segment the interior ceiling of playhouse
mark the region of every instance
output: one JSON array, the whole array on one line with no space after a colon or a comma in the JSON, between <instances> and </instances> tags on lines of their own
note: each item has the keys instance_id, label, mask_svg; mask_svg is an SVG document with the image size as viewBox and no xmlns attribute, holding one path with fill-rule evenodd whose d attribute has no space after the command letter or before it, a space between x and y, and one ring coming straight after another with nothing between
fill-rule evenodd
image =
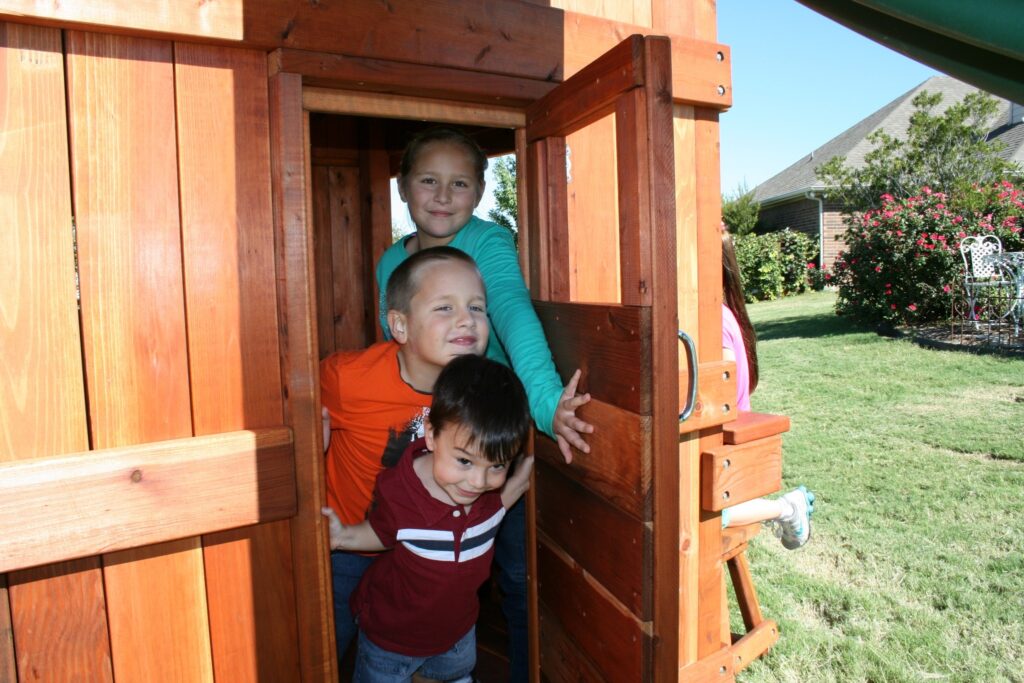
<instances>
[{"instance_id":1,"label":"interior ceiling of playhouse","mask_svg":"<svg viewBox=\"0 0 1024 683\"><path fill-rule=\"evenodd\" d=\"M1024 14L1020 0L986 0L982 3L953 0L798 0L802 4L883 45L985 90L1019 103L1024 103Z\"/></svg>"}]
</instances>

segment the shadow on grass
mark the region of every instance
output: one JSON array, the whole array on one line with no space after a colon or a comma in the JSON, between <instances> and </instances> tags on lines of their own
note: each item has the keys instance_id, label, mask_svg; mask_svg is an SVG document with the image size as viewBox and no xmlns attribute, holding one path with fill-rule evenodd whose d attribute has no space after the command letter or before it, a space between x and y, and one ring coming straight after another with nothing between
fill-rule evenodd
<instances>
[{"instance_id":1,"label":"shadow on grass","mask_svg":"<svg viewBox=\"0 0 1024 683\"><path fill-rule=\"evenodd\" d=\"M868 326L856 324L831 312L816 315L784 318L756 323L755 328L759 341L788 338L815 338L867 333L876 331Z\"/></svg>"}]
</instances>

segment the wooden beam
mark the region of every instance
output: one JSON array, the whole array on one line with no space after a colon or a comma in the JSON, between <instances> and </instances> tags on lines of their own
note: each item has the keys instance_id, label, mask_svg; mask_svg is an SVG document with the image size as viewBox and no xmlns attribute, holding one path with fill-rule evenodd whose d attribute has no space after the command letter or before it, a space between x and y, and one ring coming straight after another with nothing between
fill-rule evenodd
<instances>
[{"instance_id":1,"label":"wooden beam","mask_svg":"<svg viewBox=\"0 0 1024 683\"><path fill-rule=\"evenodd\" d=\"M440 123L473 124L484 126L515 128L525 125L525 116L522 110L517 108L439 100L430 100L422 98L352 90L341 90L329 88L304 87L302 100L304 109L311 111L352 115L417 120L427 120Z\"/></svg>"},{"instance_id":2,"label":"wooden beam","mask_svg":"<svg viewBox=\"0 0 1024 683\"><path fill-rule=\"evenodd\" d=\"M0 572L137 547L260 522L288 518L296 509L292 439L289 429L277 428L180 439L142 445L83 452L65 456L0 464L0 528L6 530L0 538Z\"/></svg>"},{"instance_id":3,"label":"wooden beam","mask_svg":"<svg viewBox=\"0 0 1024 683\"><path fill-rule=\"evenodd\" d=\"M435 65L416 64L364 57L282 48L271 54L271 73L284 72L302 74L304 86L311 86L382 92L420 97L459 100L511 107L524 106L540 98L556 86L557 82L494 74Z\"/></svg>"},{"instance_id":4,"label":"wooden beam","mask_svg":"<svg viewBox=\"0 0 1024 683\"><path fill-rule=\"evenodd\" d=\"M41 20L53 24L140 31L214 39L237 41L243 39L243 6L246 0L206 0L202 2L182 2L178 0L84 0L80 2L39 2L35 0L0 0L0 16L5 15L17 20L32 19L34 24Z\"/></svg>"}]
</instances>

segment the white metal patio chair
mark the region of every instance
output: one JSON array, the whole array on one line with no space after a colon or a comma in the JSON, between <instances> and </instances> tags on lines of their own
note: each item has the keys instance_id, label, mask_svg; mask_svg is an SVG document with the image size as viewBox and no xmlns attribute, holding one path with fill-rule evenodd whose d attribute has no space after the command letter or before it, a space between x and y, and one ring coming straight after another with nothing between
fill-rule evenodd
<instances>
[{"instance_id":1,"label":"white metal patio chair","mask_svg":"<svg viewBox=\"0 0 1024 683\"><path fill-rule=\"evenodd\" d=\"M996 295L1007 298L1008 303L1015 294L1016 281L1012 274L1001 264L999 257L1002 253L1002 243L996 235L972 235L961 239L959 246L964 265L964 287L968 304L968 317L977 327L978 319L976 304L980 293L986 290L995 290ZM1004 318L1008 315L1013 315L1016 324L1016 306L1011 303L1006 306L997 306L993 312L997 318Z\"/></svg>"}]
</instances>

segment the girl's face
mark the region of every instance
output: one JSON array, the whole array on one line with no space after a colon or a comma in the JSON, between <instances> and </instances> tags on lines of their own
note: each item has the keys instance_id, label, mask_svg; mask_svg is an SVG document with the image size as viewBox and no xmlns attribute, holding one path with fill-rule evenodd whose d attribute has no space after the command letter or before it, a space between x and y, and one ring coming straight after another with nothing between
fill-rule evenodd
<instances>
[{"instance_id":1,"label":"girl's face","mask_svg":"<svg viewBox=\"0 0 1024 683\"><path fill-rule=\"evenodd\" d=\"M431 142L421 149L409 174L399 178L398 186L401 199L406 202L417 229L420 249L449 244L457 232L468 223L484 192L484 184L478 180L470 152L459 145L446 142Z\"/></svg>"}]
</instances>

